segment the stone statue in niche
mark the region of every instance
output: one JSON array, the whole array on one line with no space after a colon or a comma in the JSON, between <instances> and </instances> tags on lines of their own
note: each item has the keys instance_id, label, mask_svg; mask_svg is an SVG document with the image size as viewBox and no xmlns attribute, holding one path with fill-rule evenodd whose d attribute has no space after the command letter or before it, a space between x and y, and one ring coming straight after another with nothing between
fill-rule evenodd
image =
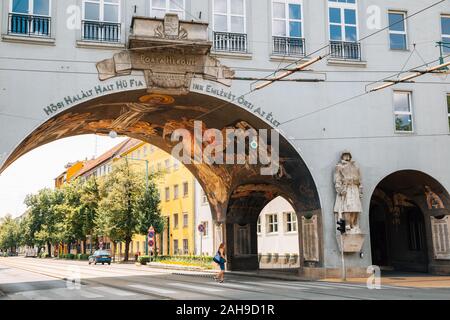
<instances>
[{"instance_id":1,"label":"stone statue in niche","mask_svg":"<svg viewBox=\"0 0 450 320\"><path fill-rule=\"evenodd\" d=\"M443 202L439 196L434 192L432 190L429 186L425 186L425 192L427 205L429 210L438 209L445 209Z\"/></svg>"},{"instance_id":2,"label":"stone statue in niche","mask_svg":"<svg viewBox=\"0 0 450 320\"><path fill-rule=\"evenodd\" d=\"M344 219L346 222L347 233L352 234L357 234L361 233L359 225L359 216L362 211L362 203L361 205L362 191L361 178L360 169L352 159L352 154L348 151L344 151L341 156L341 161L335 166L334 183L337 194L334 211L337 215L337 219Z\"/></svg>"}]
</instances>

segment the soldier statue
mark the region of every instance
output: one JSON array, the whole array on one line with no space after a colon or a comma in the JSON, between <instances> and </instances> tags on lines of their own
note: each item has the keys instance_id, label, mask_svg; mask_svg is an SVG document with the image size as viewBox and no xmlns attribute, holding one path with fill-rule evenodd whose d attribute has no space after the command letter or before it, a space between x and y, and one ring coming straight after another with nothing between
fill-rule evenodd
<instances>
[{"instance_id":1,"label":"soldier statue","mask_svg":"<svg viewBox=\"0 0 450 320\"><path fill-rule=\"evenodd\" d=\"M341 156L341 160L335 167L334 181L337 194L334 211L337 215L337 219L344 219L346 223L346 232L356 234L361 233L359 226L359 216L362 211L362 206L361 202L362 194L361 176L359 168L352 159L352 154L348 151L344 151Z\"/></svg>"}]
</instances>

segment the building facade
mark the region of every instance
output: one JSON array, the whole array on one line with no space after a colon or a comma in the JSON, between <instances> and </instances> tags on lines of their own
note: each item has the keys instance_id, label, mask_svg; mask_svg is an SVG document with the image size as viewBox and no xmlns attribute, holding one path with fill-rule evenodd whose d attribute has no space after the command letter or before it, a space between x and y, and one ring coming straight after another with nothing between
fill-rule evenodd
<instances>
[{"instance_id":1,"label":"building facade","mask_svg":"<svg viewBox=\"0 0 450 320\"><path fill-rule=\"evenodd\" d=\"M152 0L100 1L80 0L46 1L8 0L2 2L0 52L1 122L0 163L3 170L19 156L44 143L76 133L107 133L112 130L149 142L168 152L172 147L167 137L174 127L190 128L190 120L202 118L209 128L246 125L259 129L276 129L280 134L280 152L284 169L276 175L263 177L252 171L252 167L192 166L188 168L201 184L210 202L216 238L227 243L229 266L234 269L257 268L257 218L267 202L282 194L296 210L299 227L299 273L320 277L339 273L340 252L333 209L336 196L333 180L334 171L343 150L349 150L361 169L363 193L360 225L364 240L360 251L345 254L350 274L365 274L366 267L375 264L400 270L418 270L436 273L450 273L449 204L450 177L449 172L450 90L445 69L424 73L427 67L448 61L450 34L450 5L443 2L412 16L434 1L304 0L200 0L160 1ZM305 63L310 64L288 78L255 91L251 83ZM397 81L417 70L424 74L413 81ZM176 14L183 20L177 25L172 16L166 21L162 19L166 13ZM193 239L184 234L189 252ZM190 233L194 233L195 223L188 221ZM380 89L390 79L394 85ZM169 185L169 196L173 196L173 185Z\"/></svg>"}]
</instances>

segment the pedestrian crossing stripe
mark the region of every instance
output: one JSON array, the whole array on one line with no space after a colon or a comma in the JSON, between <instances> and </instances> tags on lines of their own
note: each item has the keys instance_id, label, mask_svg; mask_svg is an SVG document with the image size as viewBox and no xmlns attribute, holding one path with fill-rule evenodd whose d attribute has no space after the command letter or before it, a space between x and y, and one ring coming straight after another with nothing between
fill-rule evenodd
<instances>
[{"instance_id":1,"label":"pedestrian crossing stripe","mask_svg":"<svg viewBox=\"0 0 450 320\"><path fill-rule=\"evenodd\" d=\"M110 287L102 286L100 287L92 287L92 289L100 291L106 293L124 297L127 296L137 295L136 294L136 293L128 291L118 289Z\"/></svg>"},{"instance_id":2,"label":"pedestrian crossing stripe","mask_svg":"<svg viewBox=\"0 0 450 320\"><path fill-rule=\"evenodd\" d=\"M155 287L153 286L148 286L136 284L134 285L128 285L128 286L133 288L142 290L148 292L159 294L174 294L178 292L174 291L173 291Z\"/></svg>"},{"instance_id":3,"label":"pedestrian crossing stripe","mask_svg":"<svg viewBox=\"0 0 450 320\"><path fill-rule=\"evenodd\" d=\"M192 289L198 291L214 292L219 292L224 290L221 289L211 288L203 286L193 285L182 283L168 283L168 285L173 286L181 287L183 288Z\"/></svg>"}]
</instances>

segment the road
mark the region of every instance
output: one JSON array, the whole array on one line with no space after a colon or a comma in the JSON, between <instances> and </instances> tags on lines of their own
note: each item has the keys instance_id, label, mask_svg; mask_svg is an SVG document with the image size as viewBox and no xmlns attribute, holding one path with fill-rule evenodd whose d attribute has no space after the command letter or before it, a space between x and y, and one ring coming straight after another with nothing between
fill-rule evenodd
<instances>
[{"instance_id":1,"label":"road","mask_svg":"<svg viewBox=\"0 0 450 320\"><path fill-rule=\"evenodd\" d=\"M156 299L161 300L171 299L182 300L330 300L424 299L429 300L450 300L450 288L418 288L391 286L383 286L378 290L371 290L362 284L339 283L315 281L287 281L240 275L227 275L226 280L223 284L216 283L208 273L150 268L146 266L137 266L132 264L90 265L86 262L49 259L38 259L18 257L0 258L0 300L125 300L129 299L138 300Z\"/></svg>"}]
</instances>

